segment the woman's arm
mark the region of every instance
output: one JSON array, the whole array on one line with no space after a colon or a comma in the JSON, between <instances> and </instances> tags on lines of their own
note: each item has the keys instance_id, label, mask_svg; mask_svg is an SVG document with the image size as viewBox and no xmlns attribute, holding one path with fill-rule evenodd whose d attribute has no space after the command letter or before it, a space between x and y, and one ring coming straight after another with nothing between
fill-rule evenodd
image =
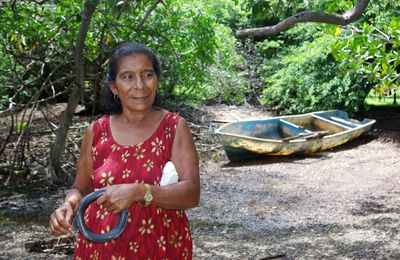
<instances>
[{"instance_id":1,"label":"woman's arm","mask_svg":"<svg viewBox=\"0 0 400 260\"><path fill-rule=\"evenodd\" d=\"M50 227L52 235L56 236L68 234L72 229L72 218L82 197L89 193L93 190L93 183L90 177L93 165L91 152L92 144L92 124L86 131L82 141L79 158L77 164L77 170L75 180L62 205L57 208L50 216Z\"/></svg>"},{"instance_id":2,"label":"woman's arm","mask_svg":"<svg viewBox=\"0 0 400 260\"><path fill-rule=\"evenodd\" d=\"M184 119L181 119L178 124L172 149L172 154L171 159L174 164L179 175L179 183L163 186L151 186L152 190L153 198L152 204L162 207L172 209L185 209L198 206L200 199L200 188L199 163L196 150L190 129L187 123ZM143 188L143 197L145 192Z\"/></svg>"}]
</instances>

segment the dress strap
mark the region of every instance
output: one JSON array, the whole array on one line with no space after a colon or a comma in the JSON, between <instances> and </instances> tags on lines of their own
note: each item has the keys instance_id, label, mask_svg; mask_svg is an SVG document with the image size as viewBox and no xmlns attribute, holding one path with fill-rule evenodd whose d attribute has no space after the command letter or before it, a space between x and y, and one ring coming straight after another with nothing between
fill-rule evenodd
<instances>
[{"instance_id":1,"label":"dress strap","mask_svg":"<svg viewBox=\"0 0 400 260\"><path fill-rule=\"evenodd\" d=\"M99 142L102 137L102 133L108 132L108 129L107 125L109 124L109 120L110 116L104 116L98 119L99 120L94 121L92 131L93 138L92 141L92 146L94 146Z\"/></svg>"},{"instance_id":2,"label":"dress strap","mask_svg":"<svg viewBox=\"0 0 400 260\"><path fill-rule=\"evenodd\" d=\"M170 128L171 132L171 139L174 140L177 127L179 122L181 118L179 115L172 112L168 112L168 115L166 117L166 125Z\"/></svg>"},{"instance_id":3,"label":"dress strap","mask_svg":"<svg viewBox=\"0 0 400 260\"><path fill-rule=\"evenodd\" d=\"M172 148L176 132L177 126L181 117L175 113L169 112L168 113L164 118L160 125L159 130L160 132L157 133L158 136L162 136L162 138L164 141L166 150L165 151L165 159L170 160L172 151Z\"/></svg>"}]
</instances>

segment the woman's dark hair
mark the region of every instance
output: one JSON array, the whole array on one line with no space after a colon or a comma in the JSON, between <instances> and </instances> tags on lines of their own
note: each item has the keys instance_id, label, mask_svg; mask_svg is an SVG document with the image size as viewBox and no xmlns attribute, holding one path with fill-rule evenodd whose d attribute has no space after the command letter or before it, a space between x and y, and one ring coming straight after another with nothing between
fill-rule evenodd
<instances>
[{"instance_id":1,"label":"woman's dark hair","mask_svg":"<svg viewBox=\"0 0 400 260\"><path fill-rule=\"evenodd\" d=\"M115 81L118 73L118 69L119 63L121 59L129 56L133 56L141 54L145 55L149 58L152 63L154 71L159 81L161 78L161 72L160 65L159 61L153 51L143 44L133 43L123 43L115 48L111 53L108 63L108 71L106 75L105 82L102 99L103 103L103 109L105 113L110 114L118 114L122 112L122 106L119 98L116 98L109 88L109 84ZM159 107L161 103L161 98L157 92L153 106Z\"/></svg>"}]
</instances>

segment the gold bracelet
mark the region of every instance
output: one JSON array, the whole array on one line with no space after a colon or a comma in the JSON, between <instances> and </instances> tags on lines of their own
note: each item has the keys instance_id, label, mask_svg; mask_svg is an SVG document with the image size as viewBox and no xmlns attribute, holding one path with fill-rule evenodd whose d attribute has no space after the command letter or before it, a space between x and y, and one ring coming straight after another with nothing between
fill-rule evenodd
<instances>
[{"instance_id":1,"label":"gold bracelet","mask_svg":"<svg viewBox=\"0 0 400 260\"><path fill-rule=\"evenodd\" d=\"M144 184L145 190L146 192L144 198L144 202L143 207L148 207L151 203L153 201L153 197L152 192L151 185L147 184Z\"/></svg>"}]
</instances>

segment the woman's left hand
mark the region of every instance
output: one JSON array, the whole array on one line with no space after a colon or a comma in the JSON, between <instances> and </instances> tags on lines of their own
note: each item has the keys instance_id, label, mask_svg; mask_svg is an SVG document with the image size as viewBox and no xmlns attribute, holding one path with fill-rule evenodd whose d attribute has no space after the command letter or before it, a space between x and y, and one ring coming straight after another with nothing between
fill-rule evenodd
<instances>
[{"instance_id":1,"label":"woman's left hand","mask_svg":"<svg viewBox=\"0 0 400 260\"><path fill-rule=\"evenodd\" d=\"M96 200L96 204L104 206L103 207L107 210L113 214L118 214L122 211L129 208L133 203L139 202L145 193L143 184L134 183L132 184L122 184L109 186L105 188L105 192Z\"/></svg>"}]
</instances>

